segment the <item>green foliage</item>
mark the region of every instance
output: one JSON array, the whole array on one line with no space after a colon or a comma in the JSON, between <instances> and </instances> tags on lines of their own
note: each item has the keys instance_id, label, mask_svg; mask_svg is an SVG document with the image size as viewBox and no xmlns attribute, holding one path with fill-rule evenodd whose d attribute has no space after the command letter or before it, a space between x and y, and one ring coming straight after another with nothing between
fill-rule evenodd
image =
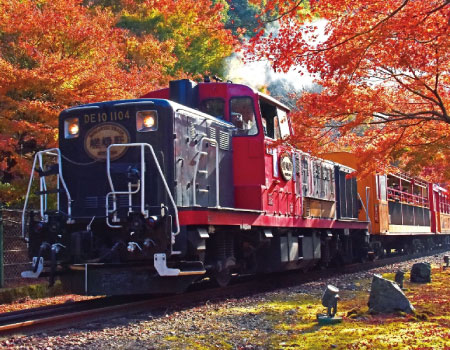
<instances>
[{"instance_id":1,"label":"green foliage","mask_svg":"<svg viewBox=\"0 0 450 350\"><path fill-rule=\"evenodd\" d=\"M231 54L233 45L231 33L224 28L227 7L222 3L213 4L208 0L203 0L195 2L188 0L177 2L177 6L153 6L152 1L133 4L136 6L128 6L121 13L120 19L116 25L120 28L127 29L139 37L152 36L161 42L167 44L168 53L177 59L173 65L165 67L167 75L178 75L182 72L190 74L191 76L202 75L206 73L222 75L223 71L223 60Z\"/></svg>"},{"instance_id":2,"label":"green foliage","mask_svg":"<svg viewBox=\"0 0 450 350\"><path fill-rule=\"evenodd\" d=\"M120 19L117 24L117 27L127 29L131 31L140 36L150 34L155 34L161 40L167 40L169 36L168 33L163 30L162 25L164 21L164 18L162 14L156 11L144 18L140 18L136 15L126 14L122 15Z\"/></svg>"},{"instance_id":3,"label":"green foliage","mask_svg":"<svg viewBox=\"0 0 450 350\"><path fill-rule=\"evenodd\" d=\"M110 8L114 13L118 13L119 12L123 9L122 0L83 0L83 5L87 7L94 7L98 6L104 8Z\"/></svg>"},{"instance_id":4,"label":"green foliage","mask_svg":"<svg viewBox=\"0 0 450 350\"><path fill-rule=\"evenodd\" d=\"M256 16L261 12L261 7L251 3L246 0L228 0L229 7L228 12L228 16L226 24L226 28L231 29L233 34L237 36L243 34L247 37L252 37L255 35L255 31L259 24Z\"/></svg>"}]
</instances>

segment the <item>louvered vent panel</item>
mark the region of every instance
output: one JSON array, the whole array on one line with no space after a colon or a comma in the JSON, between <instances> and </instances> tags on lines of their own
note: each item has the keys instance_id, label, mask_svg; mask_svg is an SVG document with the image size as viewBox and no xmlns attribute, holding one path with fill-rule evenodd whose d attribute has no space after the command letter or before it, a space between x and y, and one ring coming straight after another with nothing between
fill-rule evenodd
<instances>
[{"instance_id":1,"label":"louvered vent panel","mask_svg":"<svg viewBox=\"0 0 450 350\"><path fill-rule=\"evenodd\" d=\"M208 137L213 140L216 140L216 129L213 127L208 127ZM212 143L213 146L217 145L216 144L216 142Z\"/></svg>"},{"instance_id":2,"label":"louvered vent panel","mask_svg":"<svg viewBox=\"0 0 450 350\"><path fill-rule=\"evenodd\" d=\"M106 208L106 196L100 196L102 197L98 197L98 203L100 208Z\"/></svg>"},{"instance_id":3,"label":"louvered vent panel","mask_svg":"<svg viewBox=\"0 0 450 350\"><path fill-rule=\"evenodd\" d=\"M84 206L89 209L105 208L106 202L106 197L102 196L98 197L99 196L88 196L90 197L85 197Z\"/></svg>"},{"instance_id":4,"label":"louvered vent panel","mask_svg":"<svg viewBox=\"0 0 450 350\"><path fill-rule=\"evenodd\" d=\"M129 204L128 199L129 201L128 195L116 195L116 200L117 208L128 208ZM98 197L100 208L105 208L106 204L106 197ZM109 210L113 210L113 198L111 195L109 198Z\"/></svg>"},{"instance_id":5,"label":"louvered vent panel","mask_svg":"<svg viewBox=\"0 0 450 350\"><path fill-rule=\"evenodd\" d=\"M300 162L301 160L299 155L297 154L294 155L295 159L295 173L298 175L300 175L300 164L301 166Z\"/></svg>"},{"instance_id":6,"label":"louvered vent panel","mask_svg":"<svg viewBox=\"0 0 450 350\"><path fill-rule=\"evenodd\" d=\"M94 196L90 196L92 197L85 197L84 206L86 208L90 209L94 209L98 208L98 197Z\"/></svg>"},{"instance_id":7,"label":"louvered vent panel","mask_svg":"<svg viewBox=\"0 0 450 350\"><path fill-rule=\"evenodd\" d=\"M128 195L118 195L118 206L122 208L124 208L128 207L129 203L128 201L129 201Z\"/></svg>"},{"instance_id":8,"label":"louvered vent panel","mask_svg":"<svg viewBox=\"0 0 450 350\"><path fill-rule=\"evenodd\" d=\"M219 148L223 150L229 150L230 148L230 136L228 133L221 131L220 130L219 137Z\"/></svg>"},{"instance_id":9,"label":"louvered vent panel","mask_svg":"<svg viewBox=\"0 0 450 350\"><path fill-rule=\"evenodd\" d=\"M213 127L209 127L208 130L209 138L214 139L215 141L216 137L216 129Z\"/></svg>"},{"instance_id":10,"label":"louvered vent panel","mask_svg":"<svg viewBox=\"0 0 450 350\"><path fill-rule=\"evenodd\" d=\"M196 131L195 126L193 123L190 123L189 130L191 140L192 139L194 139L196 135Z\"/></svg>"}]
</instances>

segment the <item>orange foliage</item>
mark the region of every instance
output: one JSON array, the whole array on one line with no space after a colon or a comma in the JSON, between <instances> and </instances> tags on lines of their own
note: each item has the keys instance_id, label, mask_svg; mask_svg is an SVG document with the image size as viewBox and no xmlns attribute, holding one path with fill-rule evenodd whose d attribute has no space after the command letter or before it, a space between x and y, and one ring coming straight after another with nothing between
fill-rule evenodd
<instances>
[{"instance_id":1,"label":"orange foliage","mask_svg":"<svg viewBox=\"0 0 450 350\"><path fill-rule=\"evenodd\" d=\"M308 9L302 8L307 2L269 0L267 10L280 9L280 27L278 35L258 36L248 46L248 55L257 59L269 59L273 64L274 69L286 71L295 66L303 66L316 76L316 82L323 88L320 93L304 93L297 102L298 110L294 115L296 134L292 141L302 148L306 148L316 154L339 150L349 151L362 155L368 170L379 169L396 161L410 171L441 181L450 181L450 114L450 0L417 1L403 0L382 1L378 0L334 0L326 1L310 0ZM313 19L321 18L327 21L323 40L317 33Z\"/></svg>"}]
</instances>

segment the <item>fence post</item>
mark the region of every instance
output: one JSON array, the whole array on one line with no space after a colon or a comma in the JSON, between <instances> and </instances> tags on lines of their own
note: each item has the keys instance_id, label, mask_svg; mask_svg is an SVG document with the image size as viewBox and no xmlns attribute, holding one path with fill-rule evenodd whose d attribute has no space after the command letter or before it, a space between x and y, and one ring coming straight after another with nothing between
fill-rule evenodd
<instances>
[{"instance_id":1,"label":"fence post","mask_svg":"<svg viewBox=\"0 0 450 350\"><path fill-rule=\"evenodd\" d=\"M4 237L3 232L3 205L0 201L0 288L4 288L4 262L3 241Z\"/></svg>"}]
</instances>

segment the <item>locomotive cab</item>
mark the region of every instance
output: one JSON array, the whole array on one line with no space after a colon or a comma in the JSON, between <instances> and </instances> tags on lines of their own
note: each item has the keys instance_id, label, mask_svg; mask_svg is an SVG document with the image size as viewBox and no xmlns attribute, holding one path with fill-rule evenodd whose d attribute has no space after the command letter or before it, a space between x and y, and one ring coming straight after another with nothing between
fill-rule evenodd
<instances>
[{"instance_id":1,"label":"locomotive cab","mask_svg":"<svg viewBox=\"0 0 450 350\"><path fill-rule=\"evenodd\" d=\"M245 85L219 82L209 82L196 84L188 80L182 80L178 82L172 82L171 88L150 92L142 97L146 98L151 97L165 98L185 104L231 124L235 127L233 134L233 168L234 204L236 208L259 210L265 210L267 205L264 201L264 191L275 183L277 190L281 189L290 192L285 186L290 186L278 170L279 164L279 156L285 150L293 151L293 147L278 146L276 142L285 139L291 135L292 131L288 114L289 108L270 96L257 91Z\"/></svg>"}]
</instances>

